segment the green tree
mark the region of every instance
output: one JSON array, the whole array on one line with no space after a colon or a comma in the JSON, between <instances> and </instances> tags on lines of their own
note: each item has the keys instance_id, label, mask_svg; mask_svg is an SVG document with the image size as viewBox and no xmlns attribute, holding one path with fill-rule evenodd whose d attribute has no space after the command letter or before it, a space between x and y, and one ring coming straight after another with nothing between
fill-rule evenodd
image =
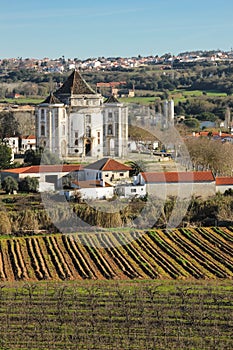
<instances>
[{"instance_id":1,"label":"green tree","mask_svg":"<svg viewBox=\"0 0 233 350\"><path fill-rule=\"evenodd\" d=\"M5 169L10 167L11 163L12 153L10 148L4 144L0 144L0 169Z\"/></svg>"},{"instance_id":2,"label":"green tree","mask_svg":"<svg viewBox=\"0 0 233 350\"><path fill-rule=\"evenodd\" d=\"M3 181L2 183L2 187L5 192L9 194L12 194L13 192L18 190L18 184L16 180L12 177L11 176L7 176Z\"/></svg>"},{"instance_id":3,"label":"green tree","mask_svg":"<svg viewBox=\"0 0 233 350\"><path fill-rule=\"evenodd\" d=\"M46 165L59 164L62 162L61 161L57 155L50 152L49 150L40 148L41 149L35 150L37 151L31 150L32 149L26 151L24 157L24 163L30 164L33 165L39 165L41 164Z\"/></svg>"},{"instance_id":4,"label":"green tree","mask_svg":"<svg viewBox=\"0 0 233 350\"><path fill-rule=\"evenodd\" d=\"M128 160L127 165L131 167L130 174L130 176L138 175L140 172L144 172L146 171L146 167L145 162L141 160L136 160L138 161L129 161Z\"/></svg>"},{"instance_id":5,"label":"green tree","mask_svg":"<svg viewBox=\"0 0 233 350\"><path fill-rule=\"evenodd\" d=\"M200 129L200 125L199 121L195 118L189 118L191 119L184 120L184 124L188 127L193 129L198 130Z\"/></svg>"},{"instance_id":6,"label":"green tree","mask_svg":"<svg viewBox=\"0 0 233 350\"><path fill-rule=\"evenodd\" d=\"M30 193L28 192L32 192L34 193L38 191L39 186L39 182L37 178L28 176L24 178L19 184L20 191Z\"/></svg>"},{"instance_id":7,"label":"green tree","mask_svg":"<svg viewBox=\"0 0 233 350\"><path fill-rule=\"evenodd\" d=\"M2 140L7 137L19 134L19 129L18 131L19 125L19 124L16 120L13 113L8 111L3 111L1 112L0 113L0 139Z\"/></svg>"}]
</instances>

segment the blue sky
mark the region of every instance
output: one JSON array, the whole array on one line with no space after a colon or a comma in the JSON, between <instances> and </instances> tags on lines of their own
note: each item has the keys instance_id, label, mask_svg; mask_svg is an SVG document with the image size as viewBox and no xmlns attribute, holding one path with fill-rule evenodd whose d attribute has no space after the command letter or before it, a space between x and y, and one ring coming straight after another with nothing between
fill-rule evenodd
<instances>
[{"instance_id":1,"label":"blue sky","mask_svg":"<svg viewBox=\"0 0 233 350\"><path fill-rule=\"evenodd\" d=\"M19 57L28 57L41 58L46 57L57 58L63 55L67 58L82 58L105 56L113 56L158 55L168 52L175 54L185 51L199 49L203 50L216 49L230 50L233 45L233 0L225 0L137 0L87 0L83 1L77 0L62 1L58 0L9 0L0 2L0 58Z\"/></svg>"}]
</instances>

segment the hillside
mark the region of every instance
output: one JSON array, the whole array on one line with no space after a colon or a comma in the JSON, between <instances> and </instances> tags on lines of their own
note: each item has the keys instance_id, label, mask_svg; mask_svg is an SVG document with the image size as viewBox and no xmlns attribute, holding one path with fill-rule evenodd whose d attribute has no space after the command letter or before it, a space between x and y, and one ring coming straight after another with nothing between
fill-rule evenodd
<instances>
[{"instance_id":1,"label":"hillside","mask_svg":"<svg viewBox=\"0 0 233 350\"><path fill-rule=\"evenodd\" d=\"M177 279L228 278L233 279L233 228L222 228L212 227L210 228L186 228L170 230L132 231L119 230L94 233L85 233L74 235L52 235L6 238L0 238L0 281L8 281L21 280L25 281L48 280L57 281L55 280L110 279Z\"/></svg>"}]
</instances>

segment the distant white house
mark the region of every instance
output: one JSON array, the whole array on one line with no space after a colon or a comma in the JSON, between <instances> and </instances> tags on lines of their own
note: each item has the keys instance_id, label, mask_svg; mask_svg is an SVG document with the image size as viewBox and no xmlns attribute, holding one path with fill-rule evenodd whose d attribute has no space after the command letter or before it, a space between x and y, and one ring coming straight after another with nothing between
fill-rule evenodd
<instances>
[{"instance_id":1,"label":"distant white house","mask_svg":"<svg viewBox=\"0 0 233 350\"><path fill-rule=\"evenodd\" d=\"M21 150L25 152L26 151L30 149L35 150L36 148L36 137L33 135L26 135L28 136L23 136L21 139Z\"/></svg>"},{"instance_id":2,"label":"distant white house","mask_svg":"<svg viewBox=\"0 0 233 350\"><path fill-rule=\"evenodd\" d=\"M3 140L3 141L7 146L11 148L13 154L18 153L19 151L19 138L17 137L11 136L13 137L8 137Z\"/></svg>"},{"instance_id":3,"label":"distant white house","mask_svg":"<svg viewBox=\"0 0 233 350\"><path fill-rule=\"evenodd\" d=\"M114 183L117 181L129 181L129 172L131 169L130 167L122 163L110 158L103 158L89 165L84 168L85 178L85 180L101 180L101 179L108 182Z\"/></svg>"},{"instance_id":4,"label":"distant white house","mask_svg":"<svg viewBox=\"0 0 233 350\"><path fill-rule=\"evenodd\" d=\"M7 146L11 148L13 154L17 154L21 152L22 151L23 153L28 150L31 149L35 150L36 148L36 137L33 135L25 135L27 136L22 136L21 138L17 136L8 137L3 140L6 144Z\"/></svg>"},{"instance_id":5,"label":"distant white house","mask_svg":"<svg viewBox=\"0 0 233 350\"><path fill-rule=\"evenodd\" d=\"M233 190L233 177L216 177L216 192L225 193L225 191L230 189Z\"/></svg>"},{"instance_id":6,"label":"distant white house","mask_svg":"<svg viewBox=\"0 0 233 350\"><path fill-rule=\"evenodd\" d=\"M108 199L113 197L114 191L114 187L108 183L102 180L93 180L85 181L73 182L71 186L79 191L80 195L81 195L82 199L94 199L92 200L99 199Z\"/></svg>"},{"instance_id":7,"label":"distant white house","mask_svg":"<svg viewBox=\"0 0 233 350\"><path fill-rule=\"evenodd\" d=\"M216 191L215 187L215 179L211 171L197 171L195 172L146 172L142 173L143 179L141 183L145 183L146 185L148 194L164 199L170 196L176 196L180 198L187 198L193 195L197 196L206 197L214 195Z\"/></svg>"},{"instance_id":8,"label":"distant white house","mask_svg":"<svg viewBox=\"0 0 233 350\"><path fill-rule=\"evenodd\" d=\"M50 165L30 166L11 169L6 169L1 171L1 180L8 176L15 178L18 182L28 176L31 177L36 177L39 181L39 192L46 191L50 191L60 187L62 187L62 183L64 176L72 172L80 171L83 166L74 164L67 165L60 164L62 165Z\"/></svg>"},{"instance_id":9,"label":"distant white house","mask_svg":"<svg viewBox=\"0 0 233 350\"><path fill-rule=\"evenodd\" d=\"M146 188L146 184L140 185L141 184L136 185L129 183L130 184L117 185L115 188L115 194L116 194L120 197L126 198L139 197L144 197L146 194L147 193Z\"/></svg>"}]
</instances>

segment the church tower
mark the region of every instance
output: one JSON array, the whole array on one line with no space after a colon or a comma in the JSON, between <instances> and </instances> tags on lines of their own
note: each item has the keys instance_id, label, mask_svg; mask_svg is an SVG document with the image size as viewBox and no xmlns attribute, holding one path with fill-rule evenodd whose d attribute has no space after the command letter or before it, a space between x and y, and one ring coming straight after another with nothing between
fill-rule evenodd
<instances>
[{"instance_id":1,"label":"church tower","mask_svg":"<svg viewBox=\"0 0 233 350\"><path fill-rule=\"evenodd\" d=\"M127 155L128 127L128 112L127 107L124 107L122 103L121 103L112 95L104 102L103 121L103 128L104 150L104 156L109 156L113 157L115 156L123 158Z\"/></svg>"},{"instance_id":2,"label":"church tower","mask_svg":"<svg viewBox=\"0 0 233 350\"><path fill-rule=\"evenodd\" d=\"M128 127L128 109L112 96L104 103L102 96L94 91L81 76L79 72L75 69L72 73L61 87L38 106L36 121L37 146L47 148L52 152L63 158L74 157L83 157L90 156L98 158L105 156L110 156L124 157L127 153Z\"/></svg>"}]
</instances>

